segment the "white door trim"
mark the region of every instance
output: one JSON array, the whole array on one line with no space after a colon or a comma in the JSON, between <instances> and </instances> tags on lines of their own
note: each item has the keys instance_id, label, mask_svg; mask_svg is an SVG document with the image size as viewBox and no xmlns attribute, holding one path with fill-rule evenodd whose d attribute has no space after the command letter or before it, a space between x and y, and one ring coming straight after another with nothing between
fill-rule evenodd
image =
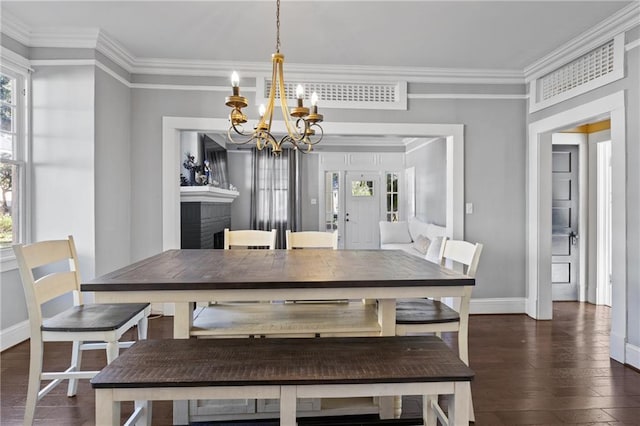
<instances>
[{"instance_id":1,"label":"white door trim","mask_svg":"<svg viewBox=\"0 0 640 426\"><path fill-rule=\"evenodd\" d=\"M529 316L538 319L552 319L550 260L551 254L551 133L609 113L611 120L613 187L612 220L613 255L612 314L611 343L610 347L611 357L621 362L625 360L626 320L626 185L625 97L624 90L529 124L527 147L527 249L526 263L527 311Z\"/></svg>"},{"instance_id":2,"label":"white door trim","mask_svg":"<svg viewBox=\"0 0 640 426\"><path fill-rule=\"evenodd\" d=\"M325 134L390 135L402 135L408 137L446 137L447 143L447 231L454 239L464 239L464 125L458 124L379 123L323 123ZM227 119L179 117L163 117L162 126L162 240L163 250L180 248L180 217L179 172L180 153L179 144L179 134L183 130L217 132L226 132L229 125ZM283 128L283 123L275 122L274 126Z\"/></svg>"}]
</instances>

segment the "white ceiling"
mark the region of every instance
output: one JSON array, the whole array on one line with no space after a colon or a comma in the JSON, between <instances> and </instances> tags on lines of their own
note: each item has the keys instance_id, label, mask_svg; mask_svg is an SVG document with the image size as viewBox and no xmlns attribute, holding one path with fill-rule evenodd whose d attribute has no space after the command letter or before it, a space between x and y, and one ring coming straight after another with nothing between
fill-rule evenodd
<instances>
[{"instance_id":1,"label":"white ceiling","mask_svg":"<svg viewBox=\"0 0 640 426\"><path fill-rule=\"evenodd\" d=\"M283 0L281 7L281 32L282 50L288 63L304 64L516 70L522 70L566 42L578 36L632 1L335 1ZM254 1L19 1L1 0L0 5L5 18L20 20L33 33L57 29L98 28L123 46L136 58L151 58L251 62L268 62L275 47L275 0Z\"/></svg>"}]
</instances>

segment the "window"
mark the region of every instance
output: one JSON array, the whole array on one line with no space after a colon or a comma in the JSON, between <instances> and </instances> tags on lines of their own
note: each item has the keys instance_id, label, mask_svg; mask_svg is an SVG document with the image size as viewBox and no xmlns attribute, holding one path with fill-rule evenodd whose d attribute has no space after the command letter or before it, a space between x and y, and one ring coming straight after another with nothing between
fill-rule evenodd
<instances>
[{"instance_id":1,"label":"window","mask_svg":"<svg viewBox=\"0 0 640 426\"><path fill-rule=\"evenodd\" d=\"M326 231L331 232L338 229L339 202L340 180L340 174L337 172L325 172L325 227Z\"/></svg>"},{"instance_id":2,"label":"window","mask_svg":"<svg viewBox=\"0 0 640 426\"><path fill-rule=\"evenodd\" d=\"M386 220L389 222L399 222L399 204L398 177L398 173L392 172L386 172Z\"/></svg>"},{"instance_id":3,"label":"window","mask_svg":"<svg viewBox=\"0 0 640 426\"><path fill-rule=\"evenodd\" d=\"M26 166L25 157L25 125L26 121L25 96L25 76L2 67L0 74L0 248L4 255L5 250L9 250L12 244L24 242L25 216L25 170Z\"/></svg>"}]
</instances>

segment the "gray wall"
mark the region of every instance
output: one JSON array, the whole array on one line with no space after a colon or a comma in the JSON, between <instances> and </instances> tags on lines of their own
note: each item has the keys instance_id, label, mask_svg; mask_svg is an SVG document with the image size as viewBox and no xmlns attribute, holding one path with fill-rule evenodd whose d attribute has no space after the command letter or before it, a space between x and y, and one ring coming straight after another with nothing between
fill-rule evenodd
<instances>
[{"instance_id":1,"label":"gray wall","mask_svg":"<svg viewBox=\"0 0 640 426\"><path fill-rule=\"evenodd\" d=\"M625 90L626 106L626 156L627 187L626 198L627 236L626 240L627 248L627 312L628 342L636 346L640 346L640 222L638 214L640 210L640 150L640 92L640 48L634 48L626 53L626 63L625 78L577 97L529 115L528 122L534 122L622 90ZM639 36L639 29L637 28L627 33L627 43L636 40Z\"/></svg>"},{"instance_id":2,"label":"gray wall","mask_svg":"<svg viewBox=\"0 0 640 426\"><path fill-rule=\"evenodd\" d=\"M130 152L131 118L131 94L128 88L97 67L95 73L95 235L96 241L95 274L100 275L126 265L130 262L131 232L131 168L147 168L145 158L131 158Z\"/></svg>"},{"instance_id":3,"label":"gray wall","mask_svg":"<svg viewBox=\"0 0 640 426\"><path fill-rule=\"evenodd\" d=\"M446 185L447 181L446 170L446 140L441 138L430 142L426 145L413 151L407 155L406 162L406 168L415 167L415 187L416 197L415 201L416 213L416 217L428 223L434 223L442 226L446 226Z\"/></svg>"}]
</instances>

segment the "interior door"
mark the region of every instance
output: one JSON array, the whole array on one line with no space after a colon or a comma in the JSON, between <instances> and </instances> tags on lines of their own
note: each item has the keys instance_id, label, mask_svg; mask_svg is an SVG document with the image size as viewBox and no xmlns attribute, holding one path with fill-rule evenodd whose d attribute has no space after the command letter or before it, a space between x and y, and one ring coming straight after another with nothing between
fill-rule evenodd
<instances>
[{"instance_id":1,"label":"interior door","mask_svg":"<svg viewBox=\"0 0 640 426\"><path fill-rule=\"evenodd\" d=\"M379 228L378 223L380 219L380 193L382 189L380 185L380 177L379 173L363 172L347 172L345 182L345 234L345 249L379 249Z\"/></svg>"},{"instance_id":2,"label":"interior door","mask_svg":"<svg viewBox=\"0 0 640 426\"><path fill-rule=\"evenodd\" d=\"M578 301L579 290L578 283L579 242L578 233L578 208L579 204L578 179L578 146L572 145L554 145L552 155L552 228L553 232L552 239L552 301Z\"/></svg>"}]
</instances>

